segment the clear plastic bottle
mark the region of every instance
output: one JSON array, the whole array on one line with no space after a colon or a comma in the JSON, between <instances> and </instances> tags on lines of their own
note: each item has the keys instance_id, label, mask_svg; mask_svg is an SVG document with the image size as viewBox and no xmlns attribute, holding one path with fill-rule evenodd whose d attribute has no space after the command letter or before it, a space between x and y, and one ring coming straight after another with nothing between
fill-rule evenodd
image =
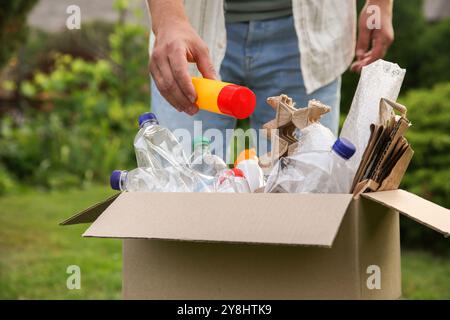
<instances>
[{"instance_id":1,"label":"clear plastic bottle","mask_svg":"<svg viewBox=\"0 0 450 320\"><path fill-rule=\"evenodd\" d=\"M264 192L312 193L349 193L353 176L350 173L347 160L350 159L355 152L355 147L351 142L343 138L339 138L333 145L330 151L324 151L320 150L305 152L300 152L290 157L280 159L270 176Z\"/></svg>"},{"instance_id":2,"label":"clear plastic bottle","mask_svg":"<svg viewBox=\"0 0 450 320\"><path fill-rule=\"evenodd\" d=\"M160 126L156 117L153 113L148 112L143 114L139 117L139 124L140 128L134 140L134 145L138 167L143 167L155 170L163 169L168 167L172 167L183 170L183 168L188 166L188 161L182 146L173 134L167 128Z\"/></svg>"},{"instance_id":3,"label":"clear plastic bottle","mask_svg":"<svg viewBox=\"0 0 450 320\"><path fill-rule=\"evenodd\" d=\"M253 192L264 185L264 175L262 170L259 164L259 160L256 154L255 149L246 149L241 152L236 159L235 163L235 167L241 170L244 174L248 182L251 192Z\"/></svg>"},{"instance_id":4,"label":"clear plastic bottle","mask_svg":"<svg viewBox=\"0 0 450 320\"><path fill-rule=\"evenodd\" d=\"M110 177L110 182L111 188L115 190L126 191L159 191L161 187L157 178L149 171L144 168L137 168L131 171L121 170L114 170Z\"/></svg>"},{"instance_id":5,"label":"clear plastic bottle","mask_svg":"<svg viewBox=\"0 0 450 320\"><path fill-rule=\"evenodd\" d=\"M356 150L355 146L348 140L344 138L337 139L332 148L331 157L332 155L332 167L328 185L327 193L349 193L352 185L353 179L353 174L351 166L348 160L355 154Z\"/></svg>"},{"instance_id":6,"label":"clear plastic bottle","mask_svg":"<svg viewBox=\"0 0 450 320\"><path fill-rule=\"evenodd\" d=\"M116 190L134 192L192 192L192 187L193 185L192 178L177 171L163 169L155 171L155 170L147 168L137 168L129 171L123 170L114 170L110 177L110 184L112 189Z\"/></svg>"},{"instance_id":7,"label":"clear plastic bottle","mask_svg":"<svg viewBox=\"0 0 450 320\"><path fill-rule=\"evenodd\" d=\"M218 156L211 153L210 144L210 140L207 138L202 136L194 139L193 144L193 152L190 158L190 163L191 169L196 171L203 175L214 177L216 176L224 170L227 169L227 166L223 160Z\"/></svg>"},{"instance_id":8,"label":"clear plastic bottle","mask_svg":"<svg viewBox=\"0 0 450 320\"><path fill-rule=\"evenodd\" d=\"M320 122L315 122L296 132L298 139L297 150L294 152L300 152L319 151L317 150L325 151L329 151L336 140L336 138L329 128L323 126Z\"/></svg>"},{"instance_id":9,"label":"clear plastic bottle","mask_svg":"<svg viewBox=\"0 0 450 320\"><path fill-rule=\"evenodd\" d=\"M244 174L240 169L236 168L224 171L218 178L216 182L216 189L215 187L216 192L233 193L251 193L250 188Z\"/></svg>"}]
</instances>

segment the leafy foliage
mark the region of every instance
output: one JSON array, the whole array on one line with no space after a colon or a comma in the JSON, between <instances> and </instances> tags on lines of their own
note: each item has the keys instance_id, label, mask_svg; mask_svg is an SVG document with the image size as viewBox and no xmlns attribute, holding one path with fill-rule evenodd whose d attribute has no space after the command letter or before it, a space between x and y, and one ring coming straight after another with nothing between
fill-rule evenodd
<instances>
[{"instance_id":1,"label":"leafy foliage","mask_svg":"<svg viewBox=\"0 0 450 320\"><path fill-rule=\"evenodd\" d=\"M105 181L112 169L129 167L133 164L132 140L137 128L137 116L148 109L147 43L146 31L142 26L120 22L115 25L114 31L109 37L109 59L99 59L91 61L65 54L53 54L54 64L50 73L37 71L31 80L22 82L20 90L25 97L42 100L47 112L38 111L31 108L27 109L22 123L17 123L9 116L0 120L0 192L11 188L11 181L15 180L48 188L64 188L88 184L95 179Z\"/></svg>"},{"instance_id":2,"label":"leafy foliage","mask_svg":"<svg viewBox=\"0 0 450 320\"><path fill-rule=\"evenodd\" d=\"M2 1L0 8L0 68L7 62L21 43L25 40L27 32L26 19L27 14L37 2L37 0L16 0L12 1Z\"/></svg>"},{"instance_id":3,"label":"leafy foliage","mask_svg":"<svg viewBox=\"0 0 450 320\"><path fill-rule=\"evenodd\" d=\"M426 89L412 90L407 93L400 101L408 107L408 116L412 124L407 136L415 151L414 156L404 180L404 186L410 190L446 207L450 207L450 82L435 85L431 90Z\"/></svg>"},{"instance_id":4,"label":"leafy foliage","mask_svg":"<svg viewBox=\"0 0 450 320\"><path fill-rule=\"evenodd\" d=\"M415 152L414 156L402 183L402 187L410 191L445 207L450 208L450 82L434 85L431 90L425 89L411 90L401 99L401 103L408 107L408 118L412 121L412 126L408 132L407 137ZM435 232L419 226L414 222L404 220L402 224L402 236L409 246L431 247L435 250L448 250L448 242Z\"/></svg>"},{"instance_id":5,"label":"leafy foliage","mask_svg":"<svg viewBox=\"0 0 450 320\"><path fill-rule=\"evenodd\" d=\"M450 61L449 57L450 49L450 42L447 40L450 39L450 16L449 18L429 27L424 35L420 40L422 53L419 65L416 83L417 86L424 86L431 87L433 84L446 81L450 81Z\"/></svg>"}]
</instances>

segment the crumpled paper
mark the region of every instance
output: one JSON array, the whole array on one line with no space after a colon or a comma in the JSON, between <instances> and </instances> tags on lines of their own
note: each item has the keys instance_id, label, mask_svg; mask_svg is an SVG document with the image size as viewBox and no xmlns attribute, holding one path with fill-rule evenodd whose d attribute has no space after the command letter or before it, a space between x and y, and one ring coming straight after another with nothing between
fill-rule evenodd
<instances>
[{"instance_id":1,"label":"crumpled paper","mask_svg":"<svg viewBox=\"0 0 450 320\"><path fill-rule=\"evenodd\" d=\"M356 151L352 158L348 160L353 177L359 166L363 154L367 146L370 135L370 124L383 124L388 119L382 119L387 115L391 114L393 108L386 106L391 109L380 112L380 99L385 98L396 101L405 75L406 70L401 68L397 64L385 61L380 59L367 66L363 67L358 85L348 114L343 126L340 136L349 140L356 146Z\"/></svg>"}]
</instances>

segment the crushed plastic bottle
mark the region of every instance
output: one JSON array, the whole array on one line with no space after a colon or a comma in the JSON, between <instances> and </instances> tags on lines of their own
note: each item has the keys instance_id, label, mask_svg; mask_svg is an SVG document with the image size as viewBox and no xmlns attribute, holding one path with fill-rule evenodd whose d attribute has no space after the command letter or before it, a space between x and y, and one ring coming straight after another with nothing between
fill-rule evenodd
<instances>
[{"instance_id":1,"label":"crushed plastic bottle","mask_svg":"<svg viewBox=\"0 0 450 320\"><path fill-rule=\"evenodd\" d=\"M325 127L320 122L315 122L296 132L296 136L298 137L297 150L294 152L303 152L318 151L320 150L325 151L329 151L336 140L336 138L329 128Z\"/></svg>"},{"instance_id":2,"label":"crushed plastic bottle","mask_svg":"<svg viewBox=\"0 0 450 320\"><path fill-rule=\"evenodd\" d=\"M129 171L123 170L117 170L113 171L110 177L110 182L111 188L115 190L135 192L214 192L214 186L202 176L191 170L184 172L179 171L172 168L157 170L146 168L137 168Z\"/></svg>"},{"instance_id":3,"label":"crushed plastic bottle","mask_svg":"<svg viewBox=\"0 0 450 320\"><path fill-rule=\"evenodd\" d=\"M234 193L250 193L250 188L244 174L240 169L234 168L235 169L230 169L223 172L217 179L216 183L215 192Z\"/></svg>"},{"instance_id":4,"label":"crushed plastic bottle","mask_svg":"<svg viewBox=\"0 0 450 320\"><path fill-rule=\"evenodd\" d=\"M212 192L214 189L214 184L219 174L228 168L223 160L216 155L212 154L210 147L210 140L205 137L196 137L193 142L193 152L189 160L191 170L193 171L196 179L195 180L194 192Z\"/></svg>"},{"instance_id":5,"label":"crushed plastic bottle","mask_svg":"<svg viewBox=\"0 0 450 320\"><path fill-rule=\"evenodd\" d=\"M148 112L143 114L139 118L139 126L140 128L134 140L134 145L138 167L144 167L153 170L158 170L170 167L176 168L182 171L188 166L188 161L182 146L173 134L167 128L160 126L156 117L153 113Z\"/></svg>"},{"instance_id":6,"label":"crushed plastic bottle","mask_svg":"<svg viewBox=\"0 0 450 320\"><path fill-rule=\"evenodd\" d=\"M159 182L150 172L143 168L137 168L130 172L125 170L115 170L111 173L110 180L110 185L113 190L124 191L154 191L160 188Z\"/></svg>"},{"instance_id":7,"label":"crushed plastic bottle","mask_svg":"<svg viewBox=\"0 0 450 320\"><path fill-rule=\"evenodd\" d=\"M339 138L333 145L330 151L317 150L319 151L300 152L290 157L282 158L273 169L266 185L265 192L311 193L349 193L353 176L351 174L347 160L351 158L355 152L355 146L349 141L344 138Z\"/></svg>"},{"instance_id":8,"label":"crushed plastic bottle","mask_svg":"<svg viewBox=\"0 0 450 320\"><path fill-rule=\"evenodd\" d=\"M198 172L203 175L214 177L216 176L224 170L227 169L227 166L223 160L218 156L211 153L210 144L210 140L207 138L202 136L194 139L193 144L193 152L190 158L190 165L192 169Z\"/></svg>"},{"instance_id":9,"label":"crushed plastic bottle","mask_svg":"<svg viewBox=\"0 0 450 320\"><path fill-rule=\"evenodd\" d=\"M235 163L235 167L241 170L244 174L248 182L251 192L253 192L257 189L262 187L264 184L264 175L262 170L259 165L259 161L255 149L246 149L241 152L236 159Z\"/></svg>"},{"instance_id":10,"label":"crushed plastic bottle","mask_svg":"<svg viewBox=\"0 0 450 320\"><path fill-rule=\"evenodd\" d=\"M332 166L330 175L328 180L328 184L327 193L349 193L352 183L353 177L350 166L348 160L355 154L356 150L355 146L348 140L344 138L338 138L334 144L330 153L332 158Z\"/></svg>"},{"instance_id":11,"label":"crushed plastic bottle","mask_svg":"<svg viewBox=\"0 0 450 320\"><path fill-rule=\"evenodd\" d=\"M147 168L137 168L129 171L123 170L114 170L110 177L110 182L111 188L115 190L135 192L194 192L194 186L200 185L204 182L194 174L190 174L190 172L184 173L177 170L169 169L155 170ZM203 191L212 191L212 188L207 188Z\"/></svg>"}]
</instances>

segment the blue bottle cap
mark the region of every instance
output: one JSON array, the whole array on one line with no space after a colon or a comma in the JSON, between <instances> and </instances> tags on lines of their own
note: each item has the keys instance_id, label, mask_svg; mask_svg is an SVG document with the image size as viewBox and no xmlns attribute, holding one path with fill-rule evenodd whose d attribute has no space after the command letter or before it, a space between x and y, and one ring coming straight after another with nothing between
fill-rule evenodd
<instances>
[{"instance_id":1,"label":"blue bottle cap","mask_svg":"<svg viewBox=\"0 0 450 320\"><path fill-rule=\"evenodd\" d=\"M344 138L338 138L332 147L333 150L344 159L350 159L354 154L356 150L355 146L348 140Z\"/></svg>"},{"instance_id":2,"label":"blue bottle cap","mask_svg":"<svg viewBox=\"0 0 450 320\"><path fill-rule=\"evenodd\" d=\"M139 127L141 127L143 123L148 122L146 121L154 120L158 121L156 116L155 114L150 112L146 112L146 113L141 114L138 119Z\"/></svg>"},{"instance_id":3,"label":"blue bottle cap","mask_svg":"<svg viewBox=\"0 0 450 320\"><path fill-rule=\"evenodd\" d=\"M120 170L115 170L111 173L110 180L110 185L113 190L121 190L120 185L121 176L124 171Z\"/></svg>"}]
</instances>

